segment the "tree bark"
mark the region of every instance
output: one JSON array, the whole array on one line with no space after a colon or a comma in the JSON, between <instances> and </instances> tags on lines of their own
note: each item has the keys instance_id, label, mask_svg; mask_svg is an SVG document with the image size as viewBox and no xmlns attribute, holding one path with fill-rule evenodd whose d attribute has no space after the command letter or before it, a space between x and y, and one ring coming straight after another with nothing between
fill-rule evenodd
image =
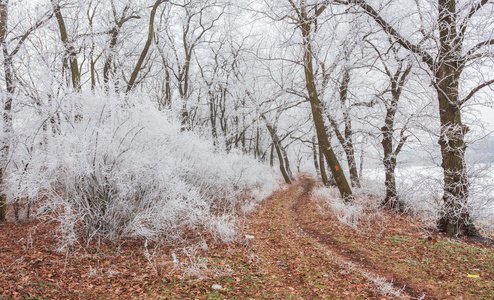
<instances>
[{"instance_id":1,"label":"tree bark","mask_svg":"<svg viewBox=\"0 0 494 300\"><path fill-rule=\"evenodd\" d=\"M60 34L61 40L65 48L69 61L71 73L72 86L74 90L81 91L81 78L77 58L77 53L74 47L69 40L67 31L66 27L59 3L60 2L56 0L52 0L52 4L54 9L54 13L58 23L59 27Z\"/></svg>"},{"instance_id":2,"label":"tree bark","mask_svg":"<svg viewBox=\"0 0 494 300\"><path fill-rule=\"evenodd\" d=\"M438 95L441 130L440 137L438 142L441 148L443 173L444 173L444 211L438 223L439 229L451 236L464 234L470 236L479 234L473 223L467 206L468 194L468 181L465 158L466 145L463 138L469 129L462 124L459 96L459 80L465 64L460 60L462 47L460 42L462 38L458 35L456 27L456 0L439 0L439 16L438 20L440 45L439 56L439 62L437 67L435 85Z\"/></svg>"},{"instance_id":3,"label":"tree bark","mask_svg":"<svg viewBox=\"0 0 494 300\"><path fill-rule=\"evenodd\" d=\"M300 8L298 10L291 0L289 0L294 7L298 12L301 32L303 40L304 52L303 60L304 64L304 70L306 83L306 87L309 97L313 119L315 126L319 144L324 155L330 167L332 173L335 180L341 196L345 202L353 202L354 200L350 186L347 181L340 164L333 150L327 134L323 118L322 110L315 82L314 76L311 41L311 22L313 22L313 18L309 18L307 14L305 1L302 1Z\"/></svg>"},{"instance_id":4,"label":"tree bark","mask_svg":"<svg viewBox=\"0 0 494 300\"><path fill-rule=\"evenodd\" d=\"M328 179L326 171L324 155L322 151L321 152L321 147L319 147L319 165L321 177L322 183L323 181L323 185L327 187L330 186L330 183Z\"/></svg>"},{"instance_id":5,"label":"tree bark","mask_svg":"<svg viewBox=\"0 0 494 300\"><path fill-rule=\"evenodd\" d=\"M270 158L269 163L270 161L270 166L273 167L274 165L274 142L271 143L270 152Z\"/></svg>"},{"instance_id":6,"label":"tree bark","mask_svg":"<svg viewBox=\"0 0 494 300\"><path fill-rule=\"evenodd\" d=\"M288 175L293 182L294 178L293 174L291 170L290 164L286 150L286 148L285 147L281 147L281 140L280 143L280 149L282 153L285 164L285 167Z\"/></svg>"},{"instance_id":7,"label":"tree bark","mask_svg":"<svg viewBox=\"0 0 494 300\"><path fill-rule=\"evenodd\" d=\"M382 62L385 67L385 71L390 80L390 86L391 98L388 103L385 99L386 110L385 123L381 130L383 138L381 143L383 147L383 163L385 170L385 180L386 194L382 204L384 206L396 210L403 211L403 207L400 206L400 202L397 193L395 171L397 164L397 157L401 150L407 139L405 135L406 125L401 129L400 138L395 150L394 147L394 123L401 94L407 78L411 71L413 65L409 65L402 71L404 60L399 61L397 70L392 74L383 59ZM381 58L382 55L376 50Z\"/></svg>"},{"instance_id":8,"label":"tree bark","mask_svg":"<svg viewBox=\"0 0 494 300\"><path fill-rule=\"evenodd\" d=\"M313 155L314 166L315 168L317 177L320 178L321 178L321 173L318 160L319 155L318 152L318 146L316 142L316 138L314 135L312 139Z\"/></svg>"},{"instance_id":9,"label":"tree bark","mask_svg":"<svg viewBox=\"0 0 494 300\"><path fill-rule=\"evenodd\" d=\"M10 145L9 130L12 126L11 106L12 102L12 96L8 89L12 87L12 82L8 75L9 71L12 67L11 57L9 55L5 56L5 54L8 54L6 42L5 40L7 31L8 11L7 9L8 1L3 1L0 5L0 42L2 46L4 56L5 74L7 93L7 98L5 102L4 111L2 116L3 128L3 135L0 153L0 182L3 183L5 174L5 170L7 163L7 158ZM1 191L0 196L0 222L5 221L6 215L6 207L7 197L4 191Z\"/></svg>"},{"instance_id":10,"label":"tree bark","mask_svg":"<svg viewBox=\"0 0 494 300\"><path fill-rule=\"evenodd\" d=\"M2 40L2 44L4 60L4 75L6 86L6 98L4 103L2 119L3 125L3 139L0 151L1 158L0 165L0 178L2 183L4 183L4 177L6 172L13 130L12 108L13 98L15 91L14 77L13 60L13 54L8 52L8 46L4 36ZM2 190L0 197L0 221L5 220L7 196ZM6 28L8 15L7 11L7 7L5 7L5 11L0 12L2 21L2 27Z\"/></svg>"},{"instance_id":11,"label":"tree bark","mask_svg":"<svg viewBox=\"0 0 494 300\"><path fill-rule=\"evenodd\" d=\"M145 45L143 49L136 65L132 73L130 78L126 89L126 93L128 93L134 88L138 75L141 70L150 47L154 36L154 21L157 10L160 5L166 1L164 0L156 0L152 8L150 16L148 31L148 36Z\"/></svg>"},{"instance_id":12,"label":"tree bark","mask_svg":"<svg viewBox=\"0 0 494 300\"><path fill-rule=\"evenodd\" d=\"M384 153L383 162L385 170L385 181L386 193L385 198L382 202L382 205L394 209L398 209L398 197L396 187L395 171L397 159L393 152L393 129L392 120L387 115L386 121L386 125L381 129L383 136L382 144ZM390 113L388 110L388 115Z\"/></svg>"},{"instance_id":13,"label":"tree bark","mask_svg":"<svg viewBox=\"0 0 494 300\"><path fill-rule=\"evenodd\" d=\"M343 113L345 129L344 130L345 135L344 139L340 141L343 147L346 156L349 169L350 179L352 187L356 187L360 188L360 184L356 161L355 158L355 151L352 137L353 135L353 131L351 125L351 119L349 109L346 108L346 104L348 96L348 87L350 80L350 74L349 69L345 68L339 91L341 106L344 111Z\"/></svg>"},{"instance_id":14,"label":"tree bark","mask_svg":"<svg viewBox=\"0 0 494 300\"><path fill-rule=\"evenodd\" d=\"M288 159L285 160L282 152L284 152L285 151L281 144L281 143L274 127L271 126L267 121L264 115L261 115L264 120L265 120L267 128L272 138L274 147L276 151L279 161L280 166L280 170L283 176L285 181L288 185L292 183L292 179L290 175L287 170L289 167Z\"/></svg>"},{"instance_id":15,"label":"tree bark","mask_svg":"<svg viewBox=\"0 0 494 300\"><path fill-rule=\"evenodd\" d=\"M291 180L285 168L284 161L280 148L280 145L273 140L273 144L276 150L276 152L278 157L280 170L284 179L287 184L291 184Z\"/></svg>"}]
</instances>

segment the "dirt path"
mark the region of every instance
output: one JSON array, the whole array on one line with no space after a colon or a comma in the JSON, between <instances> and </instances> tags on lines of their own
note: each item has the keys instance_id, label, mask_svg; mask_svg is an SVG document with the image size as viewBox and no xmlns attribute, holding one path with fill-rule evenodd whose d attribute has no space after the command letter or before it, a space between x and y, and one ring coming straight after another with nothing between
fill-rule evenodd
<instances>
[{"instance_id":1,"label":"dirt path","mask_svg":"<svg viewBox=\"0 0 494 300\"><path fill-rule=\"evenodd\" d=\"M271 196L252 220L246 231L256 237L253 241L254 251L261 263L274 280L278 280L272 288L273 296L290 294L297 299L326 299L330 298L345 299L384 299L376 291L375 285L368 278L333 254L329 249L309 236L303 233L295 222L294 205L304 199L309 197L309 193L312 186L309 180L303 178L285 189L277 192Z\"/></svg>"},{"instance_id":2,"label":"dirt path","mask_svg":"<svg viewBox=\"0 0 494 300\"><path fill-rule=\"evenodd\" d=\"M305 190L293 206L294 215L294 219L301 231L305 233L308 237L322 248L328 250L341 261L348 265L354 266L358 272L370 279L380 279L396 290L400 290L402 297L407 298L418 299L422 297L425 299L437 299L433 296L425 297L426 293L430 295L430 291L424 289L416 285L411 283L405 278L399 274L381 268L377 265L372 263L366 258L365 253L350 250L345 244L332 237L327 230L331 224L324 224L327 226L321 226L321 222L316 222L315 219L320 217L314 204L310 198L310 194L315 182L311 177L305 176L301 176L298 184Z\"/></svg>"}]
</instances>

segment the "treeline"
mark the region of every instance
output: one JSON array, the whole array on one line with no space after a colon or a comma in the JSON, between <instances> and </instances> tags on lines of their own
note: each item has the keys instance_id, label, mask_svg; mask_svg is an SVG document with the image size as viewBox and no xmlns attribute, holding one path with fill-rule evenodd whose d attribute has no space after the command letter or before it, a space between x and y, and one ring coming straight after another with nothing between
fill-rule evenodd
<instances>
[{"instance_id":1,"label":"treeline","mask_svg":"<svg viewBox=\"0 0 494 300\"><path fill-rule=\"evenodd\" d=\"M182 133L195 132L210 140L217 151L238 152L278 167L286 183L293 181L295 170L315 170L326 185L336 185L346 202L353 202L353 189L360 187L365 159L380 159L385 172L386 193L382 205L398 210L403 209L397 190L395 171L403 150L419 146L440 152L444 178L443 203L438 222L439 228L450 235L477 235L469 207L469 180L465 155L470 134L475 140L480 134L473 124L465 124L462 113L472 105L489 101L485 93L494 81L492 71L492 5L487 1L414 1L369 2L364 0L334 1L298 0L256 1L247 4L241 1L188 1L46 0L27 4L22 1L2 0L0 4L0 36L3 52L3 103L1 159L1 178L4 185L0 206L0 219L4 219L9 193L6 186L13 169L27 173L26 156L34 152L33 137L28 144L23 129L28 115L37 115L39 131L51 137L64 136L64 122L75 125L87 121L82 100L90 92L121 100L127 112L138 98L149 99L156 111L178 119ZM21 143L25 149L19 152Z\"/></svg>"}]
</instances>

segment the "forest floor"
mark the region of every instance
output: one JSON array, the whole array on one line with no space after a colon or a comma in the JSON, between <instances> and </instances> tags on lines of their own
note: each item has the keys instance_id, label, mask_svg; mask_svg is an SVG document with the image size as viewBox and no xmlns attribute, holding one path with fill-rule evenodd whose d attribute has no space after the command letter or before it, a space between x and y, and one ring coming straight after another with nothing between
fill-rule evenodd
<instances>
[{"instance_id":1,"label":"forest floor","mask_svg":"<svg viewBox=\"0 0 494 300\"><path fill-rule=\"evenodd\" d=\"M385 210L366 211L356 227L340 223L334 214L322 208L325 204L311 198L311 192L316 183L310 176L301 175L298 181L272 194L255 213L245 220L243 238L234 243L184 247L177 249L135 241L123 241L119 243L95 243L65 252L55 251L56 240L53 234L54 225L33 222L0 224L0 299L395 299L494 299L494 248L484 242L445 238L412 216ZM179 262L172 262L172 253L176 253Z\"/></svg>"}]
</instances>

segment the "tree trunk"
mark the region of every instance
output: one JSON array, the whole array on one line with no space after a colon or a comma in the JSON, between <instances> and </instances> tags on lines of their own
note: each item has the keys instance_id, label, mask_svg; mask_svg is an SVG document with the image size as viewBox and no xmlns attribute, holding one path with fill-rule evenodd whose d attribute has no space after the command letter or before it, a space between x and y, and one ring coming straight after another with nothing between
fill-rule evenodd
<instances>
[{"instance_id":1,"label":"tree trunk","mask_svg":"<svg viewBox=\"0 0 494 300\"><path fill-rule=\"evenodd\" d=\"M210 112L211 132L213 140L213 145L217 147L218 142L217 125L216 127L217 121L217 107L215 102L215 98L212 92L210 90L209 93L209 106Z\"/></svg>"},{"instance_id":2,"label":"tree trunk","mask_svg":"<svg viewBox=\"0 0 494 300\"><path fill-rule=\"evenodd\" d=\"M438 71L437 81L441 127L440 137L438 142L441 148L443 175L444 173L444 192L443 197L444 205L442 214L438 224L440 230L447 233L448 236L463 235L479 235L477 230L472 222L467 205L468 195L468 179L466 169L465 157L466 145L464 141L464 137L469 128L462 124L460 110L457 104L458 90L458 82L459 76L454 76L456 70L444 63Z\"/></svg>"},{"instance_id":3,"label":"tree trunk","mask_svg":"<svg viewBox=\"0 0 494 300\"><path fill-rule=\"evenodd\" d=\"M386 67L386 73L390 79L391 85L390 90L392 96L390 102L386 102L386 111L385 124L381 129L383 138L381 143L383 147L383 164L385 168L385 176L386 196L382 203L382 205L396 210L403 211L403 207L400 206L400 202L397 194L395 174L395 171L397 163L397 157L401 150L407 139L404 133L406 129L406 124L402 129L400 135L400 139L395 149L393 149L394 133L394 123L400 97L407 78L413 66L409 65L402 71L403 64L404 60L400 61L396 72L392 75Z\"/></svg>"},{"instance_id":4,"label":"tree trunk","mask_svg":"<svg viewBox=\"0 0 494 300\"><path fill-rule=\"evenodd\" d=\"M321 106L315 82L314 76L312 56L312 51L310 39L311 29L311 20L307 15L305 3L301 6L300 21L300 27L302 34L304 49L304 55L303 59L304 63L304 70L306 82L306 87L309 97L310 104L319 144L324 155L329 165L341 195L345 202L353 202L354 200L350 186L347 181L340 164L333 150L326 131L323 118Z\"/></svg>"},{"instance_id":5,"label":"tree trunk","mask_svg":"<svg viewBox=\"0 0 494 300\"><path fill-rule=\"evenodd\" d=\"M260 131L259 127L257 127L256 132L256 139L254 153L254 157L259 160L261 159L260 142Z\"/></svg>"},{"instance_id":6,"label":"tree trunk","mask_svg":"<svg viewBox=\"0 0 494 300\"><path fill-rule=\"evenodd\" d=\"M10 140L6 134L6 129L9 126L6 126L11 118L10 111L4 110L4 114L2 115L3 129L4 127L3 137L1 141L0 150L0 183L3 183L8 154L9 150ZM6 35L7 29L8 13L7 8L7 3L3 2L0 6L0 43L1 43L4 55L5 75L7 88L8 91L9 85L7 78L7 60L10 56L5 56L7 54L7 46L5 42ZM6 215L6 204L7 200L5 192L1 190L0 195L0 222L5 221ZM5 104L6 104L12 101L11 96L9 92L7 92L7 98ZM11 61L10 66L11 68Z\"/></svg>"},{"instance_id":7,"label":"tree trunk","mask_svg":"<svg viewBox=\"0 0 494 300\"><path fill-rule=\"evenodd\" d=\"M120 28L116 26L110 30L111 35L110 42L108 49L109 54L104 63L103 70L103 79L106 91L109 92L110 88L109 83L110 83L111 71L113 65L114 49L117 43Z\"/></svg>"},{"instance_id":8,"label":"tree trunk","mask_svg":"<svg viewBox=\"0 0 494 300\"><path fill-rule=\"evenodd\" d=\"M8 158L10 149L10 145L13 131L12 110L13 95L15 91L13 67L12 62L12 56L8 53L7 46L4 41L2 44L3 48L6 89L6 98L4 103L2 119L3 125L3 132L2 143L0 151L0 179L3 184L4 182L4 178L8 164ZM2 190L0 197L0 222L5 220L7 196Z\"/></svg>"},{"instance_id":9,"label":"tree trunk","mask_svg":"<svg viewBox=\"0 0 494 300\"><path fill-rule=\"evenodd\" d=\"M291 180L294 180L294 177L290 167L290 165L287 153L286 152L286 148L281 146L281 143L280 145L280 149L282 152L283 157L285 164L285 166L287 173Z\"/></svg>"},{"instance_id":10,"label":"tree trunk","mask_svg":"<svg viewBox=\"0 0 494 300\"><path fill-rule=\"evenodd\" d=\"M285 168L283 156L278 143L276 143L273 139L273 144L276 150L277 155L278 157L280 170L284 179L287 184L291 184L291 180Z\"/></svg>"},{"instance_id":11,"label":"tree trunk","mask_svg":"<svg viewBox=\"0 0 494 300\"><path fill-rule=\"evenodd\" d=\"M285 160L283 155L284 149L282 146L278 136L275 129L267 122L267 120L264 115L260 115L265 121L269 132L272 138L274 146L278 156L280 166L280 170L287 184L291 184L292 179L290 175L287 170L287 168L289 168L288 160Z\"/></svg>"},{"instance_id":12,"label":"tree trunk","mask_svg":"<svg viewBox=\"0 0 494 300\"><path fill-rule=\"evenodd\" d=\"M60 34L61 40L65 48L67 55L69 59L70 68L71 72L72 86L75 90L80 91L81 89L81 78L77 59L77 55L76 51L74 47L69 40L67 31L63 16L61 12L60 6L57 0L51 0L54 7L54 13L58 23L59 27Z\"/></svg>"},{"instance_id":13,"label":"tree trunk","mask_svg":"<svg viewBox=\"0 0 494 300\"><path fill-rule=\"evenodd\" d=\"M462 124L459 97L459 80L464 67L463 62L459 60L462 49L456 27L456 4L454 0L439 0L439 35L441 48L439 54L440 61L436 74L435 86L438 94L440 122L441 126L440 138L438 142L441 148L442 162L444 177L444 207L438 226L441 231L446 232L448 236L463 235L473 236L479 234L473 223L467 206L468 194L468 181L465 159L466 144L463 139L469 128Z\"/></svg>"},{"instance_id":14,"label":"tree trunk","mask_svg":"<svg viewBox=\"0 0 494 300\"><path fill-rule=\"evenodd\" d=\"M322 151L321 152L321 147L319 147L319 165L321 177L322 183L323 181L323 185L327 187L330 186L330 183L328 179L326 171L324 155Z\"/></svg>"},{"instance_id":15,"label":"tree trunk","mask_svg":"<svg viewBox=\"0 0 494 300\"><path fill-rule=\"evenodd\" d=\"M351 125L351 120L349 108L347 108L346 104L348 97L348 87L350 80L350 72L346 67L343 72L343 77L340 85L339 92L341 106L344 111L343 113L345 129L344 130L345 135L344 139L340 141L343 147L346 156L349 169L351 183L352 187L360 187L360 183L355 157L355 152L352 138L353 132Z\"/></svg>"},{"instance_id":16,"label":"tree trunk","mask_svg":"<svg viewBox=\"0 0 494 300\"><path fill-rule=\"evenodd\" d=\"M269 163L270 161L270 166L273 167L274 165L274 142L272 142L271 147L270 154L270 158Z\"/></svg>"},{"instance_id":17,"label":"tree trunk","mask_svg":"<svg viewBox=\"0 0 494 300\"><path fill-rule=\"evenodd\" d=\"M312 139L313 153L313 157L316 174L318 178L321 178L321 173L318 160L319 155L318 154L318 146L316 142L316 138L314 135Z\"/></svg>"},{"instance_id":18,"label":"tree trunk","mask_svg":"<svg viewBox=\"0 0 494 300\"><path fill-rule=\"evenodd\" d=\"M126 89L126 93L128 93L134 88L138 75L141 70L143 64L148 52L152 42L154 35L154 21L157 9L165 0L156 0L152 8L150 16L148 31L148 36L144 47L142 51L138 61L132 73L130 78Z\"/></svg>"},{"instance_id":19,"label":"tree trunk","mask_svg":"<svg viewBox=\"0 0 494 300\"><path fill-rule=\"evenodd\" d=\"M6 87L6 98L4 103L2 119L3 125L3 134L2 143L0 151L0 179L3 185L4 183L4 178L8 164L8 159L13 130L12 111L13 96L15 91L13 66L12 57L8 52L7 46L5 40L2 41L4 60L4 68ZM6 216L6 211L7 195L2 191L0 195L0 221L4 221ZM4 17L2 12L1 18L3 19ZM7 17L5 14L5 22Z\"/></svg>"},{"instance_id":20,"label":"tree trunk","mask_svg":"<svg viewBox=\"0 0 494 300\"><path fill-rule=\"evenodd\" d=\"M383 159L383 163L385 170L385 181L386 193L385 198L382 202L382 205L393 209L397 209L399 200L397 195L396 186L395 173L396 161L396 157L393 152L393 138L392 123L388 124L389 120L393 121L387 117L386 119L387 123L381 130L383 135L382 143L384 155Z\"/></svg>"}]
</instances>

